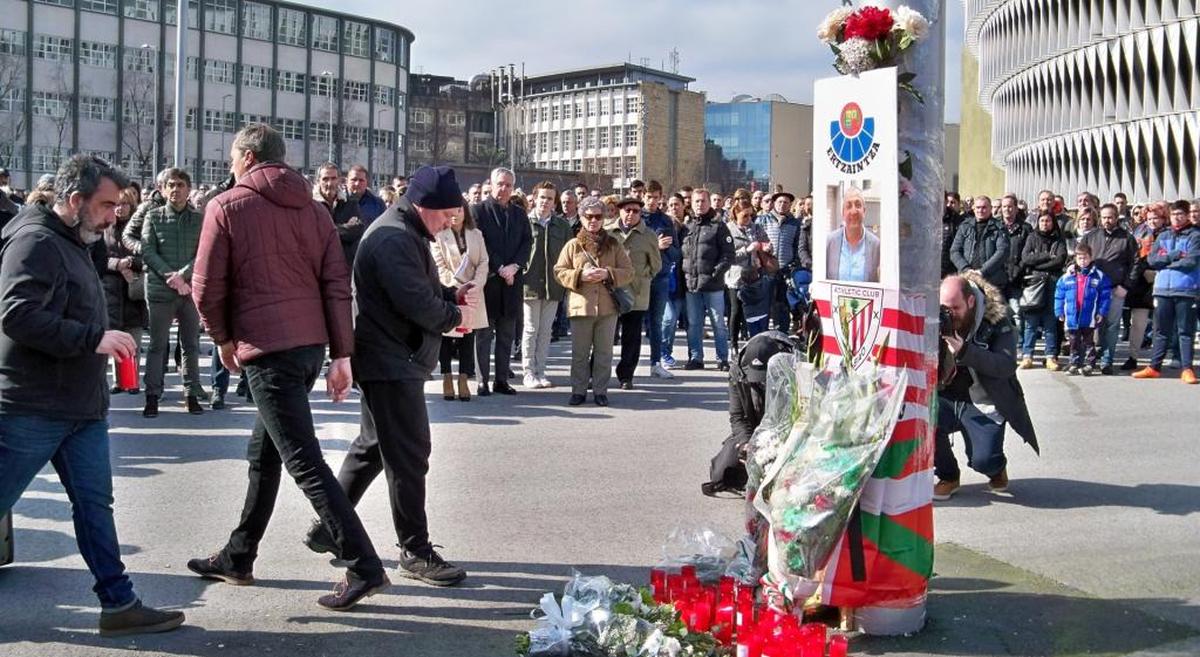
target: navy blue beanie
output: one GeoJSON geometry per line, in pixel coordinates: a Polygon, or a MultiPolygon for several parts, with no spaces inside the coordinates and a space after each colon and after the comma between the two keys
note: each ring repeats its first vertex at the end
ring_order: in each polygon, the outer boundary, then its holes
{"type": "Polygon", "coordinates": [[[443,210],[461,207],[463,203],[463,197],[453,168],[446,166],[422,166],[409,178],[405,195],[412,204],[432,210],[443,210]]]}

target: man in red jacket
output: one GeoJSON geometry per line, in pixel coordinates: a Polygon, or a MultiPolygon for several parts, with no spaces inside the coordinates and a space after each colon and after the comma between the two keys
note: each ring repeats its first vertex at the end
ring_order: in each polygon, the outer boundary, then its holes
{"type": "Polygon", "coordinates": [[[349,270],[331,217],[321,204],[313,199],[304,177],[284,164],[285,146],[278,132],[265,124],[249,124],[236,135],[231,151],[232,168],[237,184],[208,203],[192,279],[193,295],[201,318],[219,349],[220,359],[233,374],[244,369],[259,412],[249,445],[250,479],[241,519],[224,548],[209,557],[188,561],[188,568],[203,577],[240,585],[253,584],[252,567],[273,509],[284,464],[335,538],[338,553],[349,568],[344,580],[317,602],[327,609],[345,610],[390,585],[381,562],[351,503],[323,459],[311,417],[308,394],[319,375],[328,343],[332,360],[326,375],[327,392],[335,403],[347,397],[352,381],[350,359],[354,344],[349,270]]]}

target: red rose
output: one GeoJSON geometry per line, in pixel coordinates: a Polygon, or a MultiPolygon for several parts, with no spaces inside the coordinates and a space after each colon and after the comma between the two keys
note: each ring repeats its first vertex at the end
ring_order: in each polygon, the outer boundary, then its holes
{"type": "Polygon", "coordinates": [[[844,27],[844,39],[857,37],[872,41],[886,37],[893,27],[894,22],[889,9],[870,6],[861,8],[847,18],[844,27]]]}

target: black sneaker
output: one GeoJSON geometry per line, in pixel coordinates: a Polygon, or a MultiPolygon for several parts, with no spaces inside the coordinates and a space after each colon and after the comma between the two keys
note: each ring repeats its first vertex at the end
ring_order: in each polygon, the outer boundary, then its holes
{"type": "Polygon", "coordinates": [[[204,412],[197,395],[188,395],[186,401],[187,409],[189,414],[198,415],[204,412]]]}
{"type": "Polygon", "coordinates": [[[219,552],[205,558],[190,559],[187,563],[187,569],[206,579],[221,581],[238,586],[246,586],[254,584],[254,579],[251,572],[239,572],[227,567],[221,563],[221,553],[219,552]]]}
{"type": "Polygon", "coordinates": [[[1123,371],[1132,371],[1138,369],[1138,360],[1130,356],[1119,368],[1123,371]]]}
{"type": "Polygon", "coordinates": [[[391,583],[384,573],[380,575],[381,579],[369,582],[348,573],[344,579],[336,585],[332,593],[320,597],[317,602],[321,607],[336,611],[343,611],[350,610],[365,598],[387,589],[391,583]]]}
{"type": "Polygon", "coordinates": [[[213,392],[210,406],[212,410],[222,410],[226,407],[225,400],[225,392],[217,390],[213,392]]]}
{"type": "Polygon", "coordinates": [[[623,390],[633,390],[634,388],[633,384],[631,380],[624,380],[620,382],[620,388],[623,390]]]}
{"type": "Polygon", "coordinates": [[[1100,372],[1103,375],[1108,376],[1112,376],[1114,373],[1114,368],[1112,364],[1106,364],[1101,367],[1100,372]]]}
{"type": "Polygon", "coordinates": [[[516,395],[517,391],[505,380],[499,378],[494,385],[494,392],[504,395],[516,395]]]}
{"type": "Polygon", "coordinates": [[[320,520],[314,520],[303,542],[306,547],[317,554],[326,553],[337,556],[337,548],[332,538],[320,520]]]}
{"type": "Polygon", "coordinates": [[[112,613],[102,613],[99,622],[99,632],[102,637],[113,637],[140,634],[158,633],[170,631],[182,625],[185,619],[183,612],[177,611],[162,611],[146,606],[139,600],[131,607],[123,611],[112,613]]]}
{"type": "Polygon", "coordinates": [[[569,406],[578,406],[584,403],[586,396],[581,394],[572,394],[568,402],[569,406]]]}
{"type": "Polygon", "coordinates": [[[487,382],[479,382],[477,389],[477,396],[483,397],[492,395],[487,382]]]}
{"type": "Polygon", "coordinates": [[[728,372],[730,368],[728,361],[720,361],[718,365],[718,370],[724,372],[728,372]]]}
{"type": "Polygon", "coordinates": [[[124,392],[124,390],[121,386],[114,385],[110,390],[110,394],[117,394],[123,392],[124,392]]]}
{"type": "Polygon", "coordinates": [[[602,407],[606,407],[609,405],[609,401],[607,395],[599,394],[601,395],[594,395],[594,403],[598,406],[602,407]]]}
{"type": "Polygon", "coordinates": [[[434,586],[452,586],[462,581],[466,577],[466,573],[463,569],[444,560],[436,550],[437,546],[431,545],[421,549],[412,551],[401,546],[399,565],[399,573],[405,577],[418,580],[434,586]]]}
{"type": "Polygon", "coordinates": [[[159,396],[155,395],[147,395],[145,405],[142,414],[144,418],[156,418],[158,415],[158,406],[159,396]]]}
{"type": "Polygon", "coordinates": [[[704,370],[704,365],[702,361],[693,360],[689,360],[684,366],[683,370],[704,370]]]}

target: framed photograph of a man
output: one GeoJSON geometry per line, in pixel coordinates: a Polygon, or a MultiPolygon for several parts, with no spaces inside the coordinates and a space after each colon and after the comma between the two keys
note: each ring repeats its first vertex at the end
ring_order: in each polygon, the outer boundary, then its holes
{"type": "Polygon", "coordinates": [[[836,201],[828,205],[834,216],[830,218],[828,236],[826,240],[826,279],[838,281],[880,283],[881,241],[879,234],[880,220],[880,203],[878,198],[869,198],[864,190],[852,184],[847,184],[844,188],[836,189],[836,201]]]}

